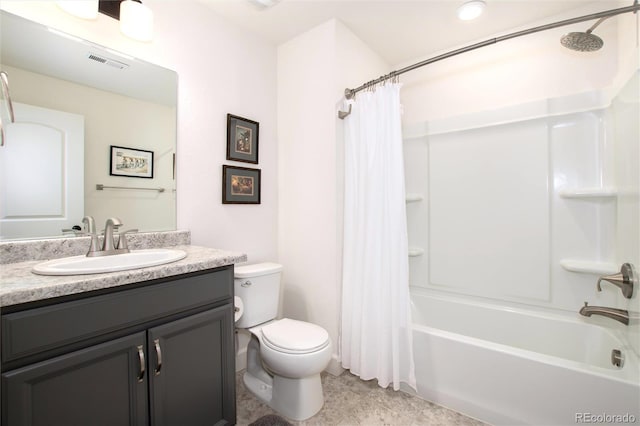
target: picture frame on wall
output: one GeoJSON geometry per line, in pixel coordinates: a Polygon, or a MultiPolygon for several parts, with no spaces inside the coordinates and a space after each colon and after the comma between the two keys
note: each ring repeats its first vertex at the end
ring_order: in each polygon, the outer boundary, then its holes
{"type": "Polygon", "coordinates": [[[223,173],[222,204],[261,204],[261,169],[256,169],[223,165],[223,173]]]}
{"type": "Polygon", "coordinates": [[[142,178],[153,178],[154,174],[154,152],[152,151],[110,145],[110,175],[115,176],[120,176],[142,178]]]}
{"type": "Polygon", "coordinates": [[[259,132],[259,123],[255,121],[245,118],[230,114],[227,114],[227,160],[258,164],[259,132]]]}

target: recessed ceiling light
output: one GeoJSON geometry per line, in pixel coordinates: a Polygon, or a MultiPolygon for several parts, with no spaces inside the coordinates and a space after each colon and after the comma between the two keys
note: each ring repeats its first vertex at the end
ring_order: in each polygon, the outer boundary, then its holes
{"type": "Polygon", "coordinates": [[[471,20],[479,17],[482,13],[486,5],[484,0],[472,0],[465,3],[457,9],[457,14],[459,19],[464,20],[471,20]]]}

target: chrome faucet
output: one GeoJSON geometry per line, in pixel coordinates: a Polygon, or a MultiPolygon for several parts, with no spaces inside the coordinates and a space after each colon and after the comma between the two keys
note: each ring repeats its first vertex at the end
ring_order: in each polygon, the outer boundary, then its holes
{"type": "Polygon", "coordinates": [[[90,216],[83,218],[83,222],[86,226],[87,230],[85,233],[91,236],[91,245],[89,251],[86,256],[91,257],[105,256],[121,254],[131,252],[127,245],[126,234],[136,232],[139,230],[134,229],[119,233],[117,244],[115,238],[114,231],[117,231],[119,227],[123,225],[119,218],[114,217],[106,220],[104,232],[104,237],[102,247],[99,246],[97,234],[95,230],[95,220],[90,216]]]}
{"type": "Polygon", "coordinates": [[[122,225],[120,219],[114,217],[106,220],[104,234],[104,238],[102,250],[104,256],[105,255],[115,254],[116,248],[114,238],[114,229],[122,225]]]}
{"type": "Polygon", "coordinates": [[[615,320],[627,325],[629,324],[629,313],[627,310],[598,306],[588,306],[588,302],[584,301],[584,306],[580,309],[579,313],[584,316],[590,317],[592,315],[599,315],[607,317],[615,320]]]}

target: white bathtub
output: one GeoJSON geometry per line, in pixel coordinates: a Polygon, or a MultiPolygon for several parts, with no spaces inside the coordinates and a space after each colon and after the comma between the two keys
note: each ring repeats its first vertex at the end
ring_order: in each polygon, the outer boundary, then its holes
{"type": "Polygon", "coordinates": [[[554,314],[507,308],[440,295],[412,294],[415,365],[419,396],[492,424],[573,425],[581,423],[640,423],[640,370],[637,354],[621,340],[622,333],[592,324],[578,316],[554,314]],[[611,352],[613,348],[623,350],[625,360],[622,369],[611,364],[611,352]]]}

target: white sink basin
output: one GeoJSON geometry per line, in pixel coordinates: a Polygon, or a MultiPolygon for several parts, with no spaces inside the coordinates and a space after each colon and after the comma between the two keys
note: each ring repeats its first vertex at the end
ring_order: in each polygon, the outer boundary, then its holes
{"type": "Polygon", "coordinates": [[[34,273],[44,275],[72,275],[91,274],[121,271],[165,264],[177,261],[185,258],[187,254],[183,250],[165,249],[145,249],[141,250],[133,250],[129,253],[106,256],[92,257],[86,257],[85,255],[56,259],[44,262],[34,266],[32,270],[34,273]]]}

